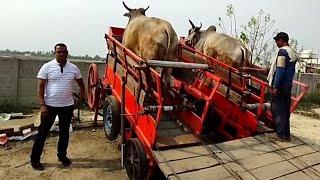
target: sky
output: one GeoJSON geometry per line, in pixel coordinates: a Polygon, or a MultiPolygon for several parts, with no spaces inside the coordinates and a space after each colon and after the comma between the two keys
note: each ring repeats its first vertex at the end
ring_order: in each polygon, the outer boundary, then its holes
{"type": "MultiPolygon", "coordinates": [[[[23,51],[51,51],[56,43],[62,42],[68,45],[69,53],[73,55],[86,55],[93,56],[98,55],[104,57],[107,53],[104,36],[109,26],[125,27],[129,18],[122,16],[126,11],[122,4],[122,1],[114,0],[0,0],[0,50],[9,49],[23,51]]],[[[266,12],[271,14],[271,17],[276,21],[275,26],[278,30],[287,32],[291,38],[298,40],[298,44],[306,49],[313,49],[314,53],[318,53],[320,48],[320,27],[319,14],[320,0],[314,0],[210,0],[124,0],[127,5],[132,8],[145,7],[150,6],[146,13],[147,16],[162,18],[170,22],[179,36],[186,36],[190,25],[188,21],[189,17],[196,24],[202,23],[205,29],[208,25],[218,25],[218,17],[225,17],[226,8],[228,4],[232,4],[235,8],[237,21],[238,24],[245,24],[262,9],[266,12]]]]}

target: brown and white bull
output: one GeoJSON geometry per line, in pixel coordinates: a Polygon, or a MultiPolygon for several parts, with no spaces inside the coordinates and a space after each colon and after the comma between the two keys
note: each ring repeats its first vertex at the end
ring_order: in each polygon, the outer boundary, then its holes
{"type": "Polygon", "coordinates": [[[191,46],[195,48],[196,50],[227,64],[237,68],[249,66],[249,61],[251,54],[245,46],[240,40],[225,34],[216,32],[216,26],[211,26],[206,30],[200,30],[202,26],[201,24],[200,27],[195,26],[191,20],[189,20],[191,27],[189,31],[188,36],[186,39],[186,43],[191,46]]]}
{"type": "MultiPolygon", "coordinates": [[[[159,60],[176,61],[177,50],[178,44],[178,37],[171,25],[168,21],[153,17],[146,17],[145,13],[149,6],[146,9],[142,8],[134,9],[130,8],[123,2],[124,7],[130,12],[123,15],[129,17],[129,21],[125,29],[123,39],[123,44],[146,61],[154,59],[159,60]]],[[[163,73],[164,89],[166,91],[170,83],[170,77],[172,69],[167,68],[163,68],[163,73]]]]}

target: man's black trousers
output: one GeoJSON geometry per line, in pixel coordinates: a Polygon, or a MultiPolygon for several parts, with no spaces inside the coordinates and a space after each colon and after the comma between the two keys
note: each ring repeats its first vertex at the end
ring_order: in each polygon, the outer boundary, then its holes
{"type": "Polygon", "coordinates": [[[44,147],[45,141],[52,126],[57,115],[58,115],[59,119],[59,137],[58,146],[57,150],[58,150],[57,156],[60,157],[66,157],[68,145],[69,137],[69,129],[71,120],[73,113],[74,106],[73,105],[71,106],[61,107],[57,107],[47,106],[48,108],[48,112],[44,114],[45,113],[41,113],[41,118],[40,116],[41,121],[40,125],[38,129],[38,133],[36,136],[32,150],[31,157],[30,155],[31,161],[39,161],[44,147]]]}
{"type": "Polygon", "coordinates": [[[272,112],[273,118],[275,122],[277,135],[281,137],[282,138],[289,138],[290,136],[290,121],[289,123],[290,116],[291,98],[291,94],[292,84],[288,84],[290,85],[283,85],[279,87],[278,92],[277,94],[273,95],[272,100],[272,112]]]}

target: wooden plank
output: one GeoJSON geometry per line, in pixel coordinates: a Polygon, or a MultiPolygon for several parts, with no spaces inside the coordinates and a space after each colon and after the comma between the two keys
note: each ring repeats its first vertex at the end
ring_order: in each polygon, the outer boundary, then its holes
{"type": "Polygon", "coordinates": [[[310,167],[320,164],[320,152],[317,152],[313,153],[305,155],[289,160],[289,162],[290,162],[296,166],[300,169],[304,169],[310,167]]]}
{"type": "Polygon", "coordinates": [[[272,153],[268,153],[256,156],[246,158],[239,161],[238,162],[239,164],[245,168],[245,169],[250,170],[261,167],[269,165],[275,163],[280,162],[284,160],[284,158],[283,158],[275,152],[270,152],[272,153]]]}
{"type": "Polygon", "coordinates": [[[193,145],[197,145],[201,143],[201,141],[192,134],[180,134],[182,135],[172,136],[158,136],[157,139],[156,146],[160,149],[165,149],[177,147],[189,146],[193,145]]]}
{"type": "Polygon", "coordinates": [[[128,55],[126,56],[128,64],[132,67],[136,65],[138,65],[138,63],[129,56],[128,55]]]}
{"type": "Polygon", "coordinates": [[[294,173],[284,176],[283,176],[279,178],[276,179],[278,180],[312,180],[312,178],[311,178],[307,175],[304,173],[300,171],[294,173]]]}
{"type": "Polygon", "coordinates": [[[127,76],[127,86],[133,94],[136,94],[138,90],[139,85],[135,79],[129,74],[127,76]]]}
{"type": "Polygon", "coordinates": [[[154,156],[157,162],[160,163],[164,162],[165,160],[168,161],[183,159],[195,157],[200,156],[209,155],[210,153],[207,149],[202,146],[194,146],[190,147],[173,149],[162,151],[153,151],[154,156]]]}
{"type": "MultiPolygon", "coordinates": [[[[216,166],[208,168],[207,168],[195,171],[188,172],[176,175],[180,178],[178,179],[188,180],[217,180],[224,179],[230,177],[232,177],[230,173],[222,166],[216,166]]],[[[174,175],[170,175],[168,179],[173,180],[177,180],[178,178],[174,175]]]]}
{"type": "Polygon", "coordinates": [[[176,122],[170,121],[160,121],[159,126],[158,124],[158,129],[160,130],[171,129],[175,129],[179,128],[179,127],[176,122]]]}
{"type": "Polygon", "coordinates": [[[254,156],[266,153],[271,152],[274,150],[270,148],[267,145],[263,144],[257,144],[250,146],[241,148],[228,151],[225,152],[234,160],[238,160],[254,156]]]}
{"type": "MultiPolygon", "coordinates": [[[[241,178],[248,179],[261,179],[286,178],[292,178],[291,174],[302,175],[298,177],[307,177],[300,173],[302,171],[309,176],[315,179],[319,179],[320,175],[318,171],[320,171],[320,152],[318,152],[310,146],[299,140],[293,136],[291,142],[282,142],[271,140],[266,135],[257,135],[259,136],[246,138],[207,146],[211,151],[220,158],[223,153],[229,160],[225,161],[221,160],[222,165],[219,164],[220,159],[215,158],[208,149],[202,146],[196,146],[159,151],[153,151],[154,157],[160,168],[168,179],[226,179],[237,179],[241,178]],[[287,157],[283,156],[283,152],[288,153],[287,157]],[[312,172],[312,176],[306,172],[308,171],[312,172]]],[[[166,138],[164,142],[169,142],[166,138]]]]}
{"type": "Polygon", "coordinates": [[[114,69],[115,63],[115,59],[110,55],[109,54],[107,61],[107,66],[113,69],[114,69]]]}
{"type": "Polygon", "coordinates": [[[124,69],[120,63],[116,63],[116,73],[120,76],[124,75],[124,69]]]}
{"type": "Polygon", "coordinates": [[[313,180],[320,179],[320,171],[315,170],[314,167],[312,167],[302,170],[305,174],[312,178],[313,180]]]}
{"type": "Polygon", "coordinates": [[[265,133],[264,136],[265,134],[265,138],[269,139],[271,141],[276,145],[280,147],[282,149],[284,149],[300,145],[304,144],[305,143],[295,137],[293,136],[292,136],[290,141],[283,141],[283,142],[276,140],[271,137],[270,137],[272,133],[265,133]]]}
{"type": "Polygon", "coordinates": [[[219,143],[215,145],[221,149],[221,150],[226,151],[230,150],[239,149],[245,147],[251,146],[253,145],[260,144],[261,142],[257,140],[253,137],[246,137],[248,138],[244,138],[236,140],[220,143],[219,143]]]}
{"type": "Polygon", "coordinates": [[[158,136],[176,136],[180,135],[185,134],[182,130],[183,129],[177,128],[175,129],[159,129],[157,133],[158,133],[158,136]]]}
{"type": "MultiPolygon", "coordinates": [[[[229,95],[229,99],[233,102],[237,104],[240,104],[242,96],[231,89],[230,88],[229,95]]],[[[228,87],[226,85],[222,84],[218,87],[218,91],[222,93],[225,97],[227,95],[227,91],[228,87]]]]}
{"type": "Polygon", "coordinates": [[[230,157],[224,152],[215,146],[216,145],[211,144],[206,146],[219,158],[222,163],[227,163],[233,161],[231,157],[230,157]]]}
{"type": "Polygon", "coordinates": [[[163,121],[172,121],[170,117],[170,114],[167,112],[163,112],[161,118],[160,123],[163,121]]]}
{"type": "Polygon", "coordinates": [[[257,132],[258,134],[263,133],[269,133],[274,132],[274,130],[266,126],[264,123],[259,121],[257,129],[257,132]]]}
{"type": "Polygon", "coordinates": [[[299,146],[295,146],[290,148],[288,148],[284,150],[288,152],[295,157],[301,156],[303,155],[310,154],[315,152],[317,151],[310,146],[308,145],[297,145],[299,146]]]}
{"type": "Polygon", "coordinates": [[[299,171],[298,168],[293,165],[287,161],[284,161],[277,163],[266,166],[249,171],[256,177],[259,179],[272,179],[276,178],[299,171]]]}
{"type": "Polygon", "coordinates": [[[165,162],[158,164],[160,169],[161,169],[165,176],[165,177],[169,177],[171,175],[175,173],[181,173],[186,172],[193,171],[214,166],[219,164],[219,162],[211,156],[209,155],[207,156],[201,156],[195,157],[179,160],[167,162],[165,164],[165,162]]]}
{"type": "Polygon", "coordinates": [[[139,105],[143,105],[146,94],[144,90],[141,89],[139,97],[139,105]]]}

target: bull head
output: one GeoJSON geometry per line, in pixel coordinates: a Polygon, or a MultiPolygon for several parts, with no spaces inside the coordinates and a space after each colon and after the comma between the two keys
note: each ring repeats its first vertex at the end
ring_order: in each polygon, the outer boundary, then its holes
{"type": "Polygon", "coordinates": [[[124,16],[126,16],[130,18],[131,19],[135,17],[141,16],[145,16],[145,12],[149,9],[150,6],[149,6],[146,8],[145,9],[143,8],[134,9],[130,8],[123,2],[124,7],[130,12],[125,13],[124,16]]]}
{"type": "Polygon", "coordinates": [[[191,46],[195,46],[199,40],[201,36],[202,31],[200,31],[201,27],[202,27],[202,23],[200,21],[200,25],[199,27],[195,26],[193,22],[189,19],[189,21],[191,25],[191,29],[189,29],[188,33],[188,37],[186,39],[186,43],[191,46]]]}

